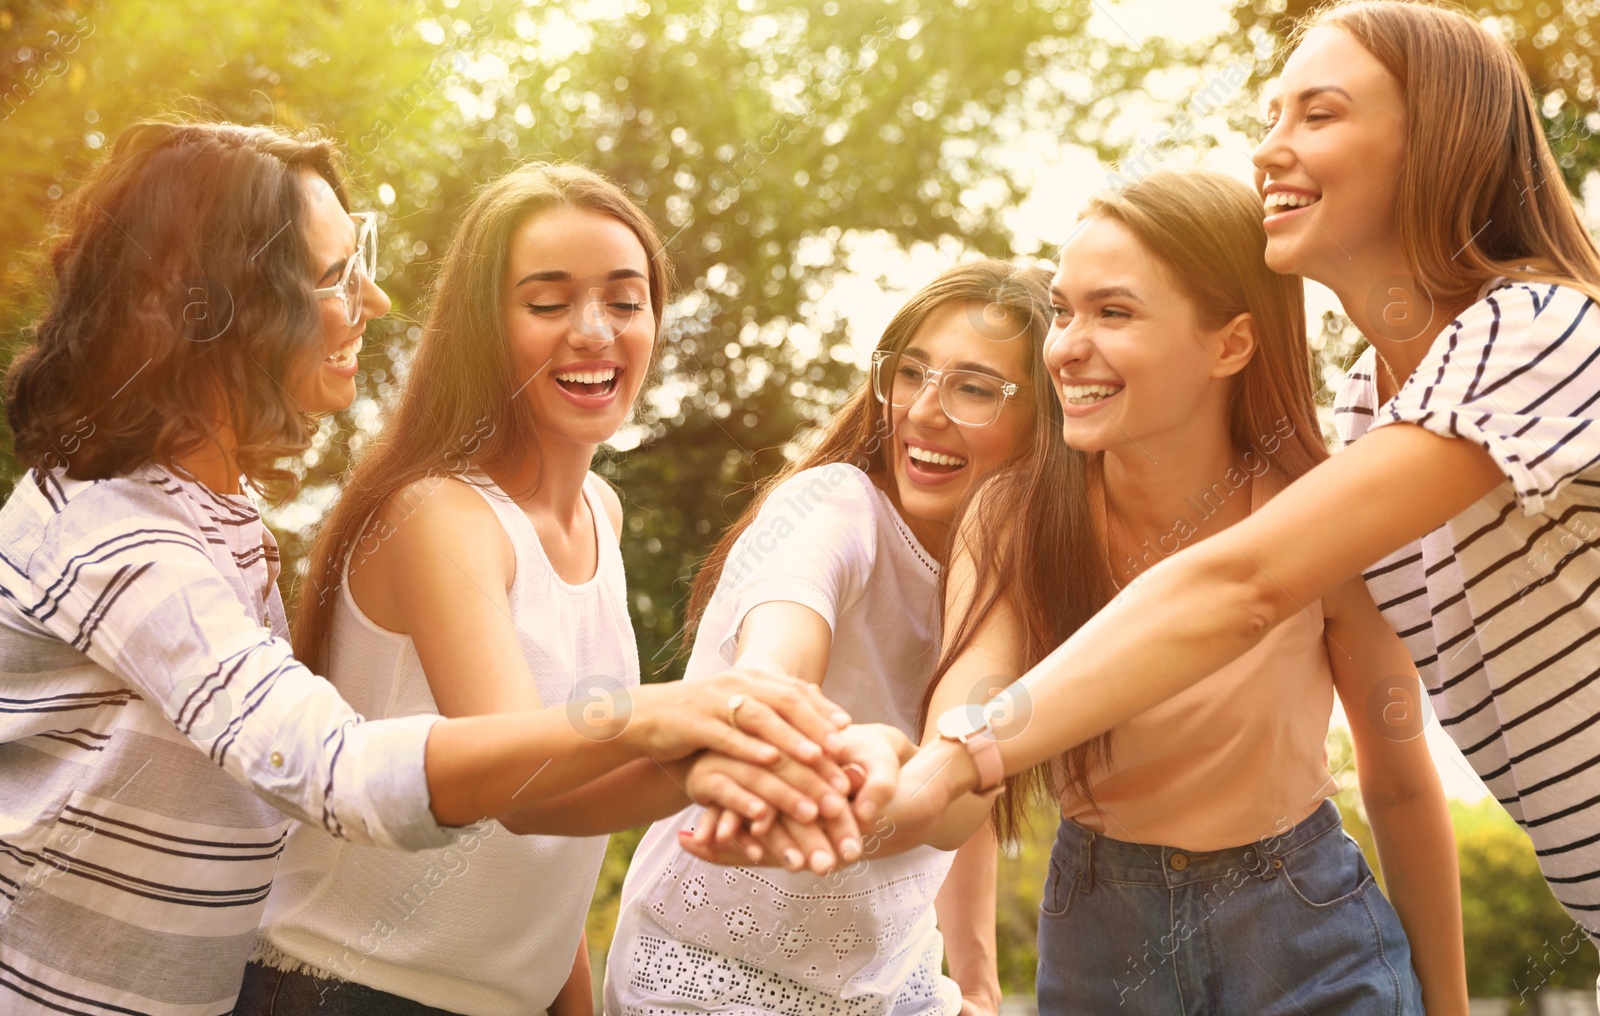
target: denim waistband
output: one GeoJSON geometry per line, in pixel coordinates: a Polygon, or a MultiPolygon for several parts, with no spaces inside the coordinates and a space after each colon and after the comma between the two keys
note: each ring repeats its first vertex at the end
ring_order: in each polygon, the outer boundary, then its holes
{"type": "Polygon", "coordinates": [[[1271,880],[1282,865],[1282,858],[1342,826],[1340,814],[1332,799],[1324,799],[1309,817],[1285,831],[1244,846],[1199,852],[1178,848],[1116,840],[1091,831],[1067,819],[1060,822],[1056,849],[1075,861],[1087,880],[1082,889],[1087,892],[1097,879],[1175,887],[1229,878],[1250,877],[1271,880]]]}

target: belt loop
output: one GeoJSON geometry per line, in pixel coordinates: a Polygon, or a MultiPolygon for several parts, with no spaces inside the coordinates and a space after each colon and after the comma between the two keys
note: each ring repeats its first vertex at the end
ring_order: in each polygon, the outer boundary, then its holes
{"type": "Polygon", "coordinates": [[[1093,847],[1096,836],[1094,832],[1084,829],[1084,839],[1082,867],[1084,877],[1081,885],[1080,894],[1087,895],[1092,892],[1094,884],[1093,847]]]}

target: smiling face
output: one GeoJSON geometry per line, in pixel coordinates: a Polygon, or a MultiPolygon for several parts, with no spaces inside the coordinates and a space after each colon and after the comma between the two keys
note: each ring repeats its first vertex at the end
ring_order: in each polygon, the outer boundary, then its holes
{"type": "Polygon", "coordinates": [[[504,323],[522,389],[542,438],[593,446],[611,437],[625,420],[643,384],[654,346],[656,327],[652,312],[646,251],[635,233],[617,218],[584,208],[561,205],[539,211],[523,221],[510,238],[505,284],[504,323]]]}
{"type": "MultiPolygon", "coordinates": [[[[317,361],[298,373],[286,387],[301,409],[316,416],[348,408],[356,393],[357,358],[368,321],[389,313],[390,299],[372,279],[363,277],[361,284],[361,314],[354,326],[348,322],[343,301],[337,297],[317,300],[322,340],[317,361]]],[[[347,261],[356,254],[358,230],[354,219],[346,212],[326,180],[310,169],[300,174],[306,205],[306,237],[313,288],[334,287],[342,278],[347,261]]]]}
{"type": "Polygon", "coordinates": [[[977,427],[955,423],[946,414],[931,380],[908,406],[888,409],[892,432],[889,457],[897,504],[924,543],[934,540],[952,518],[974,482],[1008,460],[1032,433],[1034,408],[1027,402],[1030,344],[1026,328],[1001,329],[1016,336],[1000,342],[992,337],[996,332],[983,304],[953,301],[934,308],[915,331],[901,355],[939,370],[974,370],[1018,385],[1022,391],[1006,400],[993,424],[977,427]]]}
{"type": "Polygon", "coordinates": [[[1108,451],[1143,457],[1151,448],[1181,446],[1201,421],[1213,417],[1227,425],[1228,377],[1244,366],[1227,358],[1232,323],[1217,329],[1204,328],[1197,320],[1194,305],[1127,227],[1110,218],[1092,217],[1064,248],[1051,291],[1054,319],[1044,347],[1044,360],[1064,412],[1063,435],[1066,445],[1085,452],[1108,451]]]}
{"type": "Polygon", "coordinates": [[[1398,184],[1403,162],[1406,124],[1405,103],[1398,80],[1349,33],[1332,25],[1313,29],[1287,61],[1277,89],[1268,101],[1268,132],[1253,155],[1258,190],[1263,194],[1268,266],[1280,273],[1302,275],[1340,290],[1342,281],[1395,262],[1399,255],[1398,184]]]}

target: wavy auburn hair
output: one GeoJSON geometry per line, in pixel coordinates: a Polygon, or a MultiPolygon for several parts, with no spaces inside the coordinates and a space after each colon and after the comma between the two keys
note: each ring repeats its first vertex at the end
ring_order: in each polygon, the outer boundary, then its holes
{"type": "Polygon", "coordinates": [[[58,208],[48,260],[53,290],[52,301],[5,378],[6,409],[19,461],[36,470],[62,468],[74,479],[102,479],[129,472],[148,463],[166,465],[212,441],[220,418],[231,426],[238,443],[236,459],[249,484],[292,496],[296,478],[275,463],[308,447],[316,424],[284,390],[290,378],[321,355],[323,339],[305,231],[307,208],[300,175],[308,169],[325,179],[345,208],[349,204],[337,150],[316,132],[223,123],[146,121],[125,130],[91,178],[58,208]]]}
{"type": "Polygon", "coordinates": [[[1348,0],[1321,9],[1295,27],[1296,42],[1315,27],[1332,26],[1346,31],[1399,81],[1405,102],[1407,135],[1398,196],[1401,242],[1412,274],[1436,300],[1448,307],[1470,302],[1485,283],[1498,276],[1569,285],[1600,301],[1600,253],[1573,204],[1544,133],[1527,73],[1513,51],[1465,13],[1439,4],[1402,0],[1348,0]]]}
{"type": "MultiPolygon", "coordinates": [[[[1313,363],[1307,339],[1302,280],[1267,269],[1260,199],[1253,189],[1230,177],[1205,171],[1158,171],[1127,187],[1092,198],[1079,217],[1111,220],[1128,229],[1192,304],[1199,326],[1216,329],[1244,312],[1252,316],[1258,343],[1254,356],[1234,378],[1228,425],[1235,448],[1259,456],[1287,479],[1298,477],[1327,457],[1314,407],[1313,363]]],[[[988,617],[1003,602],[1021,626],[1020,666],[1029,670],[1062,644],[1116,595],[1107,561],[1108,536],[1091,494],[1098,479],[1101,454],[1076,451],[1063,444],[1059,425],[1029,460],[991,475],[974,494],[976,503],[959,535],[976,569],[972,604],[941,653],[940,674],[971,644],[988,617]]],[[[1061,755],[1055,775],[1087,798],[1092,771],[1110,761],[1111,735],[1106,733],[1061,755]]],[[[997,832],[1008,838],[1018,831],[1028,797],[1007,792],[997,803],[997,832]]]]}
{"type": "Polygon", "coordinates": [[[539,436],[527,400],[517,397],[521,385],[505,324],[505,285],[511,236],[534,214],[557,207],[581,208],[608,216],[628,227],[640,241],[648,260],[648,287],[657,333],[670,292],[671,264],[656,227],[619,186],[594,171],[577,165],[534,162],[517,168],[480,188],[462,217],[435,282],[422,335],[395,410],[349,474],[333,510],[318,531],[309,556],[308,579],[301,592],[292,638],[297,658],[319,673],[325,669],[333,606],[349,558],[374,512],[393,496],[424,477],[488,471],[538,452],[539,436]]]}

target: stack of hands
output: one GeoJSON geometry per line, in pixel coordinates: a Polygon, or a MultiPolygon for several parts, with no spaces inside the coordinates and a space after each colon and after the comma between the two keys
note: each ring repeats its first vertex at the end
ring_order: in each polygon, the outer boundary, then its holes
{"type": "Polygon", "coordinates": [[[950,756],[937,740],[920,751],[900,730],[885,724],[856,724],[814,685],[789,677],[744,669],[678,687],[675,728],[649,753],[660,762],[675,761],[686,774],[685,791],[706,811],[694,830],[680,833],[681,848],[709,862],[742,866],[768,866],[824,873],[867,856],[887,856],[918,846],[959,790],[950,756]]]}

